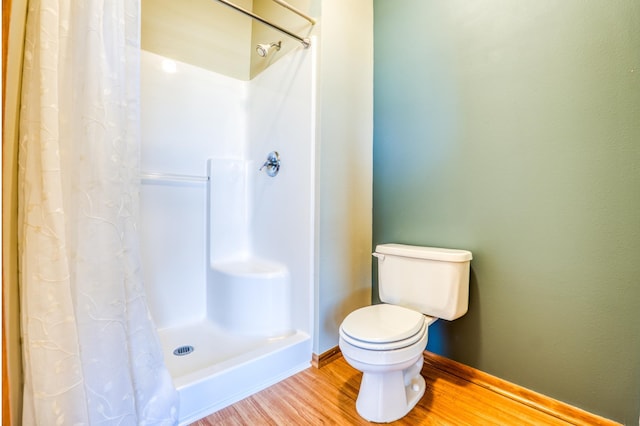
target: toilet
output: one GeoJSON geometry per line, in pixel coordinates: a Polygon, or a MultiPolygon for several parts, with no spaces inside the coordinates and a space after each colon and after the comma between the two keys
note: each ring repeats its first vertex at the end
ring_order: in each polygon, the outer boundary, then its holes
{"type": "Polygon", "coordinates": [[[467,313],[471,251],[393,244],[380,244],[372,255],[378,259],[378,284],[380,300],[385,303],[360,308],[349,314],[341,324],[339,332],[339,346],[345,359],[350,365],[363,373],[356,405],[358,415],[371,422],[385,423],[397,420],[408,414],[425,393],[425,381],[421,374],[423,355],[427,342],[429,325],[438,319],[453,320],[467,313]]]}

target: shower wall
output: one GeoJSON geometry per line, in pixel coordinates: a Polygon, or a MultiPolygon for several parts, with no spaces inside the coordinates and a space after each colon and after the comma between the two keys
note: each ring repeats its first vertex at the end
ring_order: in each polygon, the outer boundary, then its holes
{"type": "Polygon", "coordinates": [[[252,225],[250,233],[255,254],[287,265],[292,279],[292,323],[300,330],[311,330],[313,319],[311,315],[314,241],[315,131],[315,47],[304,50],[297,50],[288,54],[251,81],[250,93],[247,155],[253,163],[249,165],[249,184],[253,189],[253,200],[250,218],[252,225]],[[278,151],[281,158],[281,168],[277,177],[270,177],[265,173],[256,172],[266,159],[268,153],[273,150],[278,151]]]}
{"type": "MultiPolygon", "coordinates": [[[[186,64],[174,62],[175,72],[165,70],[170,61],[160,56],[142,50],[141,55],[141,168],[143,172],[153,172],[205,176],[207,157],[243,157],[245,149],[247,84],[186,64]]],[[[160,328],[193,322],[206,314],[205,284],[206,234],[206,182],[193,182],[143,181],[141,196],[141,239],[145,280],[150,307],[156,324],[160,328]]]]}
{"type": "MultiPolygon", "coordinates": [[[[176,72],[166,72],[163,68],[166,59],[150,52],[142,51],[142,172],[206,176],[208,159],[214,158],[218,164],[228,162],[230,171],[247,171],[241,179],[246,182],[246,208],[247,228],[246,254],[279,262],[287,266],[292,279],[293,327],[310,333],[313,251],[313,118],[312,51],[294,51],[252,81],[240,81],[183,63],[175,63],[176,72]],[[283,160],[280,174],[273,178],[257,171],[271,150],[278,150],[283,160]]],[[[178,326],[200,320],[206,316],[207,232],[207,182],[175,182],[143,179],[141,198],[141,226],[144,274],[151,312],[159,328],[178,326]]],[[[212,209],[230,209],[213,200],[212,209]]]]}

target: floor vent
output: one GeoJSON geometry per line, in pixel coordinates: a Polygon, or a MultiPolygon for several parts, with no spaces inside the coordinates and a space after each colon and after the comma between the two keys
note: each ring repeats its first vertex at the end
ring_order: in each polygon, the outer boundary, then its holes
{"type": "Polygon", "coordinates": [[[186,346],[181,346],[175,349],[174,348],[173,354],[176,356],[182,356],[190,354],[194,351],[194,347],[189,345],[184,345],[186,346]]]}

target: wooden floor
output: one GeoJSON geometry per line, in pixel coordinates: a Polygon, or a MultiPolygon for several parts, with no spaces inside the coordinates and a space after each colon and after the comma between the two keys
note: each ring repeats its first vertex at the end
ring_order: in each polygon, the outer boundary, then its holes
{"type": "MultiPolygon", "coordinates": [[[[371,424],[359,417],[355,409],[355,402],[362,374],[354,369],[341,357],[319,369],[312,367],[269,388],[195,423],[196,426],[225,425],[363,425],[371,424]]],[[[422,373],[428,383],[425,394],[417,406],[404,418],[390,424],[399,425],[568,425],[569,423],[503,396],[425,363],[422,373]]]]}

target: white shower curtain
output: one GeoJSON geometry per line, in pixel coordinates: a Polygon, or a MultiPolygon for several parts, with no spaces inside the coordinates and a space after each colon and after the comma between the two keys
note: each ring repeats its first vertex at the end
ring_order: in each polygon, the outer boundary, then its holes
{"type": "Polygon", "coordinates": [[[20,127],[19,168],[19,232],[21,303],[25,377],[23,425],[93,425],[176,424],[178,415],[177,394],[164,363],[159,342],[148,312],[142,280],[137,231],[139,176],[139,78],[140,0],[31,0],[28,7],[20,127]]]}

